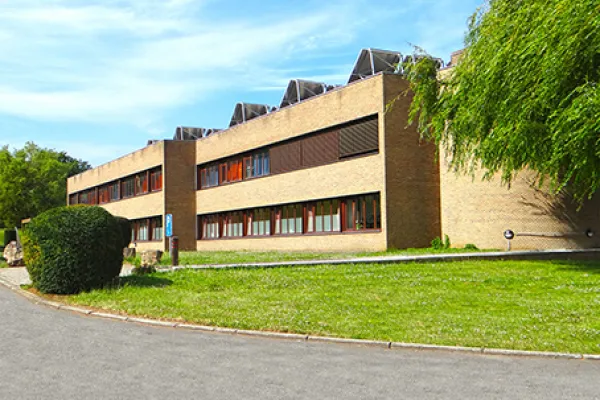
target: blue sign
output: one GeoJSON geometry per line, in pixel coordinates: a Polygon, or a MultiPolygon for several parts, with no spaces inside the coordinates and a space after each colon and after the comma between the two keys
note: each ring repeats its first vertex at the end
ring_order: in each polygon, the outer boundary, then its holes
{"type": "Polygon", "coordinates": [[[167,214],[165,220],[165,236],[167,237],[171,237],[173,234],[173,218],[172,214],[167,214]]]}

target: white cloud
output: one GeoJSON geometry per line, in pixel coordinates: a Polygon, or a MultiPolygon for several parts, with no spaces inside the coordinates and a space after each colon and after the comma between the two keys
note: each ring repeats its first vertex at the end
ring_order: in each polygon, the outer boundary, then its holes
{"type": "MultiPolygon", "coordinates": [[[[263,72],[267,66],[279,62],[294,52],[304,51],[350,40],[351,34],[341,28],[351,16],[338,13],[336,25],[331,23],[331,9],[326,6],[307,15],[284,15],[251,19],[212,20],[201,7],[205,3],[186,0],[131,2],[107,2],[74,7],[73,2],[61,1],[29,0],[25,2],[8,0],[0,4],[0,114],[43,120],[128,123],[138,126],[150,126],[171,108],[197,101],[212,95],[216,91],[246,84],[249,78],[265,79],[263,72]]],[[[272,83],[280,76],[272,76],[272,83]]]]}

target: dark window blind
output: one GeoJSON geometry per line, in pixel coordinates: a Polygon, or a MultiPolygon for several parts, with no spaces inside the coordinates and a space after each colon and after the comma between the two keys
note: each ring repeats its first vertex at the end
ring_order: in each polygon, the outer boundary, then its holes
{"type": "Polygon", "coordinates": [[[302,167],[313,167],[328,164],[338,160],[338,130],[334,130],[322,133],[304,138],[302,141],[302,167]]]}
{"type": "Polygon", "coordinates": [[[297,140],[290,142],[279,144],[272,147],[270,151],[271,165],[271,173],[273,174],[287,172],[300,169],[302,165],[302,151],[301,142],[297,140]]]}
{"type": "Polygon", "coordinates": [[[341,128],[340,132],[339,149],[339,153],[340,157],[345,157],[377,151],[379,149],[378,140],[378,120],[376,116],[359,122],[354,123],[345,127],[341,128]]]}

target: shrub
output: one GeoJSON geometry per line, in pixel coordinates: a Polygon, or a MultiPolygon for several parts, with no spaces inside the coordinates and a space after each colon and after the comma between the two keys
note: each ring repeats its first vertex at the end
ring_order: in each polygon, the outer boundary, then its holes
{"type": "Polygon", "coordinates": [[[479,250],[477,246],[475,244],[467,243],[469,244],[465,244],[464,249],[471,250],[479,250]]]}
{"type": "Polygon", "coordinates": [[[122,248],[127,248],[131,242],[131,222],[129,219],[122,217],[117,217],[119,216],[115,217],[118,223],[122,238],[122,248]]]}
{"type": "Polygon", "coordinates": [[[119,224],[116,218],[100,207],[82,206],[72,206],[52,209],[34,218],[23,232],[22,239],[25,261],[34,287],[44,293],[72,294],[104,286],[112,281],[119,275],[123,259],[122,248],[123,240],[119,224]]]}

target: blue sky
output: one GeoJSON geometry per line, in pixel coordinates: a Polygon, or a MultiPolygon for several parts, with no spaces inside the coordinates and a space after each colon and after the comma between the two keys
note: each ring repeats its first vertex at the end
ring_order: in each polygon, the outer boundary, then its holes
{"type": "Polygon", "coordinates": [[[294,78],[311,79],[333,84],[345,83],[361,48],[372,47],[410,53],[412,43],[447,61],[451,52],[461,48],[468,18],[483,1],[479,0],[366,0],[294,1],[138,0],[71,1],[63,0],[0,0],[0,144],[19,148],[27,141],[59,150],[97,165],[145,146],[148,139],[172,138],[175,127],[180,125],[222,129],[227,126],[236,102],[241,101],[278,105],[289,80],[294,78]]]}

